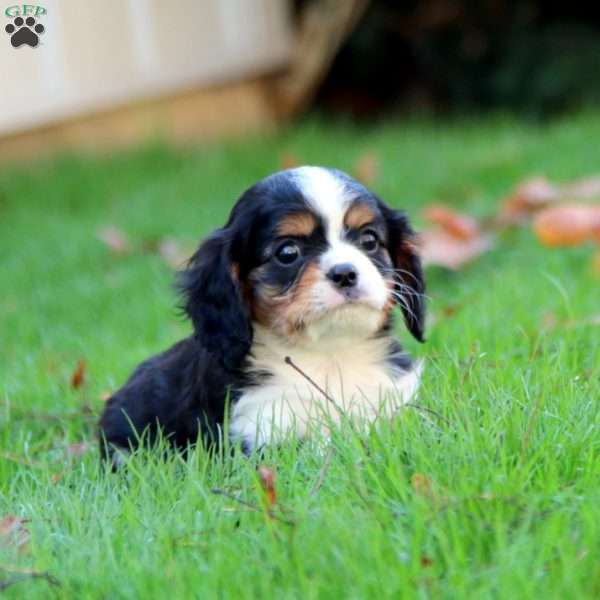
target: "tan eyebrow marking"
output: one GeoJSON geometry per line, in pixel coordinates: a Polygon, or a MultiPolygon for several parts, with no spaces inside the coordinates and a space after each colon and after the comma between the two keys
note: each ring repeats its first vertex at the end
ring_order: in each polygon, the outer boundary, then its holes
{"type": "Polygon", "coordinates": [[[277,235],[282,236],[308,236],[312,234],[318,224],[317,218],[311,213],[307,211],[305,212],[298,212],[284,217],[277,226],[277,235]]]}
{"type": "Polygon", "coordinates": [[[350,229],[357,229],[375,220],[376,216],[371,207],[367,204],[363,202],[355,202],[345,214],[344,221],[345,226],[350,229]]]}

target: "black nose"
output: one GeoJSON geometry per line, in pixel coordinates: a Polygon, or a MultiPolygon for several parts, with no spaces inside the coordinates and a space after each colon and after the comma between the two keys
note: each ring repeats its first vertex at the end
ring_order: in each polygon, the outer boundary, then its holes
{"type": "Polygon", "coordinates": [[[356,285],[358,277],[355,267],[350,263],[341,263],[332,267],[327,274],[327,277],[337,286],[341,288],[348,287],[352,287],[356,285]]]}

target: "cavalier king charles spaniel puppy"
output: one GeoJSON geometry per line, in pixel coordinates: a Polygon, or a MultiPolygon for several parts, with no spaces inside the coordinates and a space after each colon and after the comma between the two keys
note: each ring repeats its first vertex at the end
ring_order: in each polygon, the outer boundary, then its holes
{"type": "Polygon", "coordinates": [[[224,434],[247,453],[291,436],[299,440],[315,431],[328,437],[331,426],[346,418],[355,423],[370,423],[380,416],[391,416],[416,393],[421,367],[406,354],[393,336],[392,318],[395,304],[401,309],[406,326],[416,339],[423,342],[424,314],[424,279],[412,229],[403,213],[392,209],[357,181],[339,170],[317,167],[302,167],[275,173],[249,188],[236,203],[225,226],[206,238],[179,278],[186,312],[193,324],[193,334],[139,365],[122,388],[109,399],[100,423],[101,451],[117,465],[127,453],[141,443],[152,445],[161,433],[173,447],[183,449],[198,441],[209,446],[222,443],[224,434]]]}

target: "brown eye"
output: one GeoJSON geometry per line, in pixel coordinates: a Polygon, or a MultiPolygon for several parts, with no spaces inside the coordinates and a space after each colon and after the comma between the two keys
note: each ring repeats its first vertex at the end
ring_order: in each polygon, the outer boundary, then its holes
{"type": "Polygon", "coordinates": [[[277,261],[284,265],[290,265],[296,262],[300,258],[301,254],[299,246],[293,242],[289,241],[284,243],[276,250],[275,255],[277,261]]]}
{"type": "Polygon", "coordinates": [[[359,243],[361,247],[364,251],[368,253],[372,253],[376,251],[379,247],[379,239],[377,235],[373,230],[367,230],[362,232],[359,239],[359,243]]]}

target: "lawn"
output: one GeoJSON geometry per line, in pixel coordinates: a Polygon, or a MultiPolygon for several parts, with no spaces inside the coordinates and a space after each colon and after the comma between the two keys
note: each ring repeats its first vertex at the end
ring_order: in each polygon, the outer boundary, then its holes
{"type": "Polygon", "coordinates": [[[600,328],[585,321],[600,312],[600,278],[591,271],[591,248],[551,250],[541,247],[527,228],[502,233],[495,249],[458,273],[428,269],[430,323],[426,345],[414,344],[399,323],[397,333],[415,355],[425,358],[426,366],[419,402],[363,440],[343,431],[333,437],[331,453],[291,443],[256,458],[211,457],[197,450],[186,463],[174,455],[163,462],[158,455],[135,457],[128,470],[110,475],[100,464],[95,446],[95,426],[106,393],[117,388],[138,362],[188,334],[190,328],[178,312],[171,267],[151,248],[165,236],[189,247],[222,222],[242,189],[280,166],[281,157],[290,152],[306,163],[330,165],[348,170],[366,150],[378,154],[381,172],[372,187],[392,205],[405,208],[419,228],[421,207],[439,199],[480,218],[495,212],[498,201],[525,177],[540,173],[560,182],[593,173],[599,168],[600,113],[585,113],[548,124],[522,123],[506,118],[435,123],[427,120],[395,121],[367,128],[309,120],[282,133],[200,149],[172,150],[159,143],[111,157],[68,157],[0,170],[0,514],[26,518],[20,544],[12,536],[0,538],[0,583],[24,578],[5,590],[8,598],[416,598],[591,598],[600,596],[600,328]],[[279,509],[269,517],[255,469],[259,463],[276,469],[279,509]],[[98,229],[114,225],[129,236],[134,251],[119,256],[97,239],[98,229]],[[85,384],[74,389],[70,380],[80,358],[86,361],[85,384]],[[48,573],[56,580],[26,576],[29,571],[48,573]]]}

